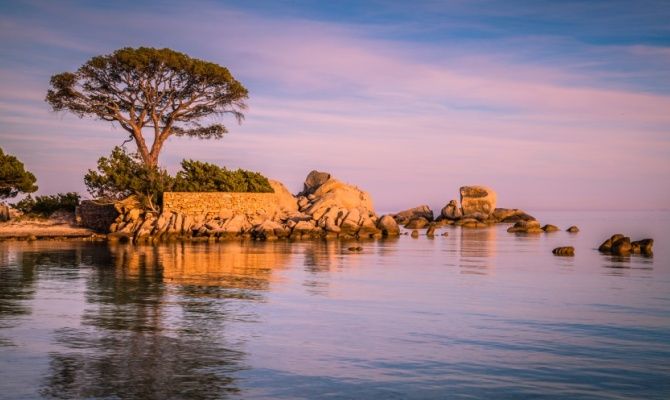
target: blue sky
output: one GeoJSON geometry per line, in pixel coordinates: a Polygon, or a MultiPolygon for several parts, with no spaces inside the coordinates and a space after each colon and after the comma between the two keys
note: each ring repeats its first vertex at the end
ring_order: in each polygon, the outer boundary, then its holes
{"type": "Polygon", "coordinates": [[[43,101],[50,75],[75,68],[93,56],[127,46],[169,47],[226,66],[251,91],[246,121],[240,126],[226,119],[231,134],[218,142],[176,139],[169,141],[160,163],[173,172],[182,158],[197,158],[227,166],[257,170],[282,181],[296,192],[309,169],[324,169],[371,192],[379,210],[392,210],[424,203],[437,207],[456,197],[460,184],[486,184],[498,191],[500,205],[533,209],[654,209],[670,207],[670,29],[670,2],[656,1],[349,1],[327,2],[321,1],[97,2],[0,2],[0,146],[21,158],[37,174],[42,194],[73,190],[84,192],[82,173],[126,138],[121,129],[103,122],[52,113],[43,101]]]}

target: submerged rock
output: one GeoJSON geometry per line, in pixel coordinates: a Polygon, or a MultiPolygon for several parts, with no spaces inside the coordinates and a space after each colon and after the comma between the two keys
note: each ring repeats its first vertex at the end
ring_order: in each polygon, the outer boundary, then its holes
{"type": "Polygon", "coordinates": [[[519,221],[526,221],[535,220],[535,218],[524,211],[519,209],[496,208],[491,216],[498,222],[505,223],[515,223],[519,221]]]}
{"type": "Polygon", "coordinates": [[[574,252],[574,247],[570,246],[567,246],[563,247],[558,247],[552,250],[552,254],[559,256],[574,256],[575,250],[574,252]]]}
{"type": "Polygon", "coordinates": [[[511,227],[507,229],[507,232],[514,233],[540,233],[544,232],[540,226],[539,222],[535,220],[531,220],[529,221],[519,221],[511,227]]]}
{"type": "Polygon", "coordinates": [[[545,224],[541,229],[545,232],[554,232],[559,231],[559,228],[557,226],[549,224],[545,224]]]}

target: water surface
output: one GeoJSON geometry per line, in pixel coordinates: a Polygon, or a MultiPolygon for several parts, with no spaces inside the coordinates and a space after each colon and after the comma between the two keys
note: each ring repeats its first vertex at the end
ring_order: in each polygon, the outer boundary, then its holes
{"type": "Polygon", "coordinates": [[[244,242],[135,246],[69,242],[0,242],[0,398],[340,398],[670,398],[670,253],[665,242],[670,232],[670,213],[569,213],[534,213],[543,221],[565,227],[576,223],[583,230],[576,235],[565,232],[529,236],[509,234],[503,225],[481,230],[444,229],[450,236],[443,237],[361,242],[244,242]],[[657,239],[654,257],[631,256],[623,258],[600,254],[594,249],[613,232],[657,239]],[[575,245],[576,257],[554,257],[550,250],[559,245],[575,245]],[[363,247],[361,254],[346,249],[355,244],[363,247]]]}

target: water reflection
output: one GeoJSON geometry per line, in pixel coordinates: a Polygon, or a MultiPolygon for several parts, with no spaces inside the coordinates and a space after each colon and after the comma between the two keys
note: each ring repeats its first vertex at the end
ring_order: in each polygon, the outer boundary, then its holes
{"type": "Polygon", "coordinates": [[[473,229],[465,228],[459,229],[459,244],[461,273],[468,274],[472,274],[485,275],[489,273],[489,269],[494,266],[495,255],[497,250],[496,246],[497,231],[496,227],[488,227],[480,229],[473,229]]]}
{"type": "MultiPolygon", "coordinates": [[[[228,325],[240,321],[255,321],[254,314],[244,310],[244,300],[262,300],[260,292],[268,289],[275,268],[284,267],[291,254],[272,250],[272,244],[231,243],[217,246],[177,244],[157,247],[109,246],[81,246],[68,252],[73,256],[66,260],[61,255],[59,263],[79,266],[83,260],[98,265],[87,274],[84,294],[86,307],[81,316],[80,324],[69,323],[67,328],[59,328],[54,333],[54,340],[59,350],[50,353],[49,373],[40,392],[43,396],[57,398],[110,397],[119,398],[223,398],[240,390],[233,374],[245,368],[244,341],[226,337],[228,325]]],[[[26,268],[38,261],[27,251],[19,254],[26,268]]],[[[23,274],[25,281],[32,282],[31,274],[23,274]]],[[[41,256],[40,263],[50,263],[41,256]]]]}

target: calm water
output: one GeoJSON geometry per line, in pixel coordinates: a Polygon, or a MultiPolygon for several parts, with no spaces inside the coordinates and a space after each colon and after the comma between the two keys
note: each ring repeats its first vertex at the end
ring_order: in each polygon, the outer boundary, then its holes
{"type": "Polygon", "coordinates": [[[670,398],[670,213],[535,213],[541,220],[564,227],[577,223],[583,231],[578,234],[558,233],[524,237],[506,233],[505,225],[483,230],[445,229],[450,236],[361,243],[364,252],[351,255],[340,242],[184,244],[133,247],[118,245],[54,242],[0,242],[0,398],[359,398],[670,398]],[[635,256],[619,259],[599,254],[594,248],[612,232],[657,239],[654,258],[635,256]],[[550,250],[559,245],[575,245],[575,258],[554,257],[550,250]]]}

